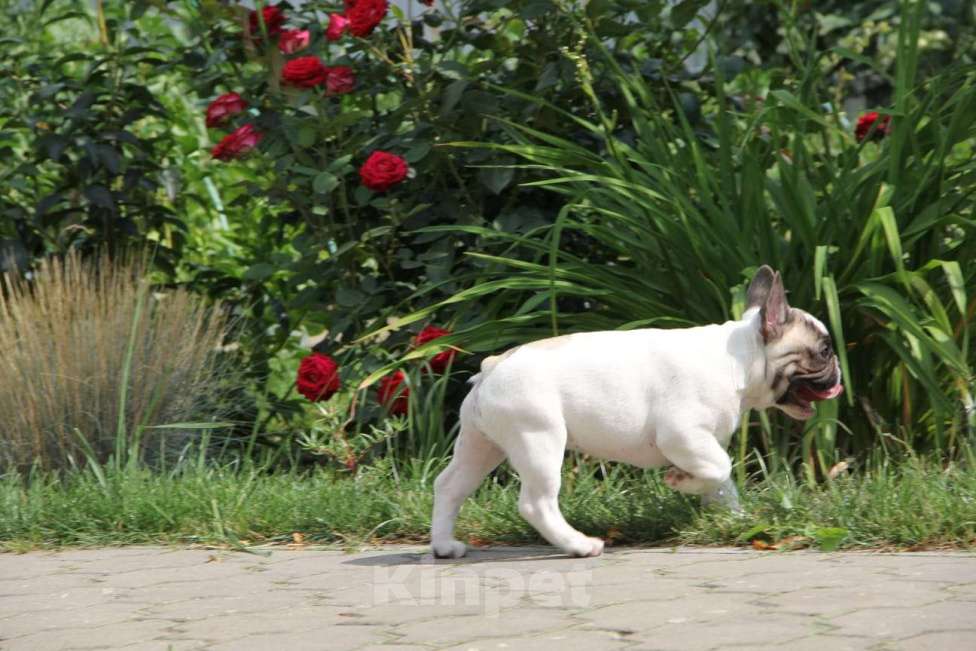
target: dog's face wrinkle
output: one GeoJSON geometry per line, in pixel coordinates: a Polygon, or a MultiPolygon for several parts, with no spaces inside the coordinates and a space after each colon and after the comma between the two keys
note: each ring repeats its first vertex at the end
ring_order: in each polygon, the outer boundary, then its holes
{"type": "Polygon", "coordinates": [[[770,387],[776,397],[777,403],[787,394],[795,374],[792,368],[797,362],[789,362],[776,368],[770,387]]]}
{"type": "Polygon", "coordinates": [[[806,338],[813,334],[817,337],[813,346],[802,344],[780,353],[774,354],[769,361],[769,365],[773,367],[772,380],[769,385],[775,397],[775,402],[780,405],[789,404],[791,390],[796,382],[803,382],[816,385],[833,384],[832,378],[835,356],[830,348],[830,337],[822,332],[815,324],[806,319],[795,319],[796,327],[803,327],[803,333],[792,332],[792,336],[806,338]],[[819,351],[824,350],[825,343],[829,354],[822,356],[819,351]]]}

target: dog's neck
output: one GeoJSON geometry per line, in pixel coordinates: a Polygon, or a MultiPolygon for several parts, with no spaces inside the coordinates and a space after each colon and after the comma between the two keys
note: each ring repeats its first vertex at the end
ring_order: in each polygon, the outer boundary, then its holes
{"type": "Polygon", "coordinates": [[[732,321],[727,324],[730,328],[728,349],[735,361],[733,371],[740,400],[742,414],[750,409],[764,409],[774,404],[775,400],[767,375],[767,366],[766,347],[760,332],[760,320],[759,307],[748,309],[739,321],[732,321]]]}

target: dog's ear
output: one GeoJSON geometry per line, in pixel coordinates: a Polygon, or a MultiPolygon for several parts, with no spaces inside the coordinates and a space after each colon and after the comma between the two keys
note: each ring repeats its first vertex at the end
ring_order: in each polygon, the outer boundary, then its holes
{"type": "Polygon", "coordinates": [[[781,336],[785,325],[789,320],[790,308],[787,301],[785,289],[779,272],[774,272],[771,286],[764,303],[760,308],[761,324],[760,330],[765,342],[769,342],[781,336]]]}
{"type": "Polygon", "coordinates": [[[761,307],[764,305],[772,287],[773,281],[776,274],[770,266],[766,265],[762,265],[756,273],[749,286],[747,292],[747,309],[757,307],[761,307]]]}

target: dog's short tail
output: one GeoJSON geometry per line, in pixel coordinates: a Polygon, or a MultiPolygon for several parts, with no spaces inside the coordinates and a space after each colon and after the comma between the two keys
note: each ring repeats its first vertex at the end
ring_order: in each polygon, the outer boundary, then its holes
{"type": "Polygon", "coordinates": [[[518,346],[498,355],[486,357],[481,363],[480,368],[480,372],[472,376],[468,381],[473,387],[477,387],[484,376],[497,366],[500,362],[513,354],[519,347],[518,346]]]}
{"type": "Polygon", "coordinates": [[[472,387],[462,404],[461,411],[462,429],[466,420],[477,429],[482,430],[479,423],[481,416],[478,400],[478,387],[484,379],[498,364],[516,351],[518,346],[498,355],[486,357],[481,363],[480,372],[469,378],[468,382],[472,387]]]}

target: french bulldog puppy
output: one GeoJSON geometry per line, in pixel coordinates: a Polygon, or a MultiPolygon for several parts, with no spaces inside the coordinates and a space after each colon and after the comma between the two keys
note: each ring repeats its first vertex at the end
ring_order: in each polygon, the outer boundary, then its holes
{"type": "Polygon", "coordinates": [[[565,449],[576,449],[593,456],[649,468],[670,466],[664,481],[678,491],[735,501],[730,459],[725,449],[744,411],[775,407],[800,420],[813,416],[812,402],[838,397],[843,391],[840,368],[826,326],[807,312],[789,306],[780,274],[763,265],[748,288],[748,307],[741,320],[685,329],[649,329],[570,334],[523,345],[484,360],[460,409],[461,426],[451,463],[436,479],[431,535],[434,556],[461,557],[466,547],[452,536],[461,503],[506,457],[521,477],[519,511],[547,541],[573,556],[594,556],[602,553],[604,541],[582,534],[567,523],[559,509],[558,498],[565,449]]]}

